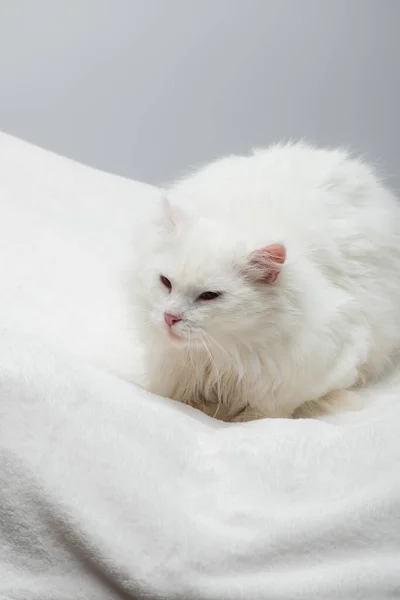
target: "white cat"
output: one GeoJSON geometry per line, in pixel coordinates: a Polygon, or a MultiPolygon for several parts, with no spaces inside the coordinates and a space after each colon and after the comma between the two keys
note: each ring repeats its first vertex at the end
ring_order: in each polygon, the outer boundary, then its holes
{"type": "Polygon", "coordinates": [[[320,150],[301,144],[278,145],[246,157],[234,156],[218,160],[179,182],[169,190],[161,225],[145,233],[147,238],[138,275],[140,322],[146,354],[147,377],[144,385],[149,391],[194,405],[219,418],[230,420],[294,416],[321,408],[315,402],[346,404],[352,397],[344,391],[381,374],[400,345],[400,207],[367,166],[342,151],[320,150]]]}

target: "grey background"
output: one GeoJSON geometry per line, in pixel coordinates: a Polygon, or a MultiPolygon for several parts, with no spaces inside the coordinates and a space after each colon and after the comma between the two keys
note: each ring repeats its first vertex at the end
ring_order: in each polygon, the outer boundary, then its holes
{"type": "Polygon", "coordinates": [[[398,188],[400,181],[399,126],[400,87],[400,0],[0,0],[0,129],[99,168],[158,184],[221,154],[246,151],[281,139],[302,138],[328,145],[345,145],[377,162],[383,174],[398,188]]]}

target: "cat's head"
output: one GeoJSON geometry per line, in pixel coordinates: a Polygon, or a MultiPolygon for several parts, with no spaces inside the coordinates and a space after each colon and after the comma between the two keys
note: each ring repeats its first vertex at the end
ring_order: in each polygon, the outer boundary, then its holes
{"type": "Polygon", "coordinates": [[[222,222],[191,218],[164,199],[163,218],[155,251],[150,254],[146,270],[146,280],[140,294],[145,304],[148,322],[174,344],[201,344],[213,342],[223,344],[229,338],[233,343],[242,341],[249,343],[261,334],[260,327],[275,322],[280,302],[279,282],[286,255],[285,247],[279,243],[269,243],[252,248],[249,238],[225,226],[222,222]]]}

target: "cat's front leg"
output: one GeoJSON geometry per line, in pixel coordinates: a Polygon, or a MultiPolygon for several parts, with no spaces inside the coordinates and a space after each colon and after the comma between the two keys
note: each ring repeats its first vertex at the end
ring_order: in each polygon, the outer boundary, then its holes
{"type": "Polygon", "coordinates": [[[317,400],[310,401],[306,402],[296,409],[293,414],[293,418],[315,418],[348,411],[359,411],[362,407],[362,403],[360,395],[356,391],[350,390],[334,390],[317,400]]]}
{"type": "Polygon", "coordinates": [[[229,421],[238,423],[239,422],[243,422],[241,423],[257,420],[264,419],[268,416],[256,409],[246,406],[235,415],[230,418],[229,421]]]}
{"type": "Polygon", "coordinates": [[[238,410],[231,406],[220,403],[208,401],[202,400],[195,403],[191,403],[192,406],[200,410],[207,415],[218,420],[226,422],[246,422],[266,418],[266,415],[255,409],[248,406],[238,410]]]}
{"type": "Polygon", "coordinates": [[[200,410],[205,414],[211,417],[221,421],[227,422],[231,422],[234,414],[231,407],[224,404],[210,401],[206,401],[203,399],[195,403],[191,403],[192,406],[200,410]]]}

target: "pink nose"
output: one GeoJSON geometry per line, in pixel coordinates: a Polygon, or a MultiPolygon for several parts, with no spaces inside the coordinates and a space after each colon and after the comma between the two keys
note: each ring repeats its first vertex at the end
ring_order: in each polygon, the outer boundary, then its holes
{"type": "Polygon", "coordinates": [[[179,316],[166,312],[164,313],[164,317],[166,324],[170,327],[171,327],[180,321],[181,321],[181,318],[179,316]]]}

